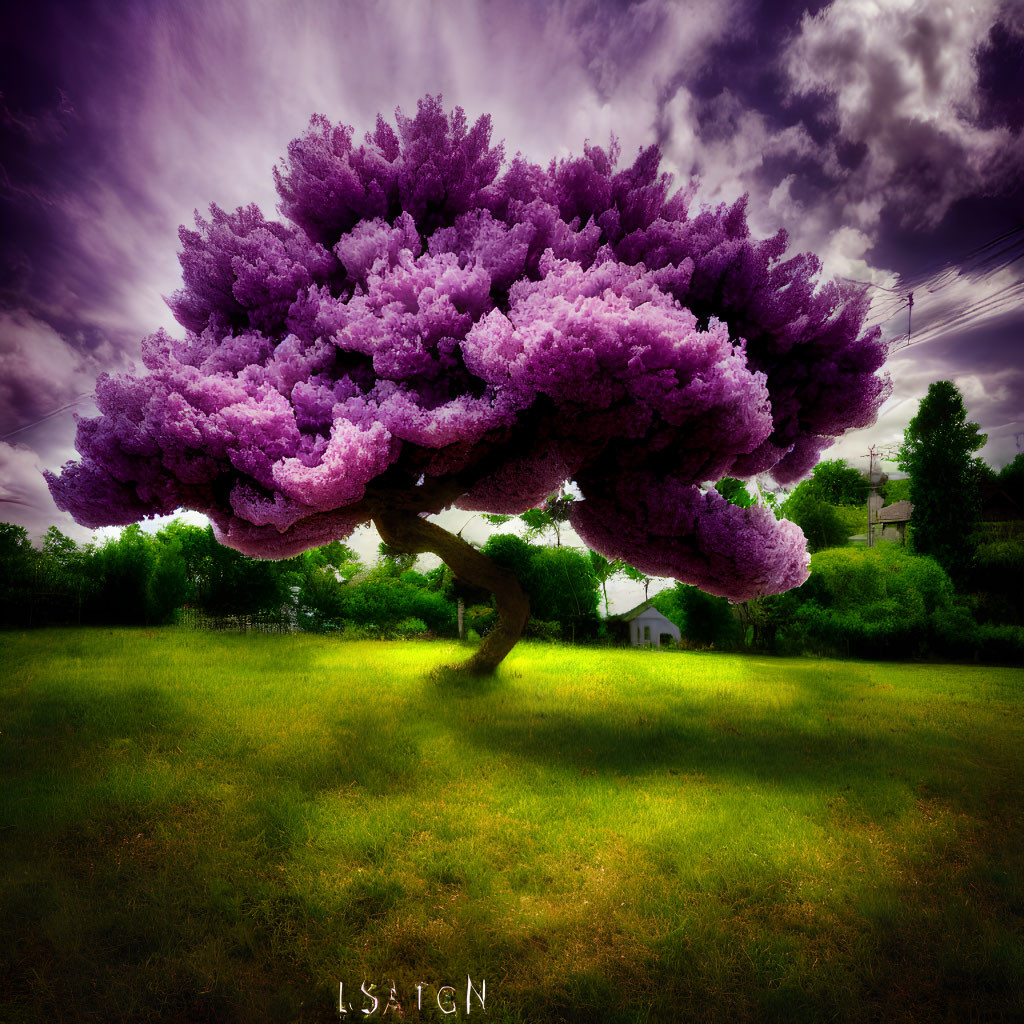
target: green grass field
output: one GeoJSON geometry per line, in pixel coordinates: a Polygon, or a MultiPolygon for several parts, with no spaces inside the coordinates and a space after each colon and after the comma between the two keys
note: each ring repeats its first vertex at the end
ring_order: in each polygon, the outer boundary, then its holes
{"type": "Polygon", "coordinates": [[[381,1018],[393,978],[406,1020],[464,1020],[466,976],[486,983],[486,1014],[474,996],[470,1019],[498,1021],[1010,1021],[1024,1018],[1024,831],[1021,820],[1024,672],[1012,669],[847,662],[519,645],[494,680],[473,686],[431,677],[430,669],[465,654],[444,643],[347,643],[316,636],[210,635],[168,630],[54,631],[0,635],[0,1021],[331,1021],[364,1019],[360,982],[376,983],[381,1018]],[[445,1017],[436,1006],[437,986],[454,986],[459,1012],[445,1017]],[[353,1010],[338,1017],[339,981],[353,1010]]]}

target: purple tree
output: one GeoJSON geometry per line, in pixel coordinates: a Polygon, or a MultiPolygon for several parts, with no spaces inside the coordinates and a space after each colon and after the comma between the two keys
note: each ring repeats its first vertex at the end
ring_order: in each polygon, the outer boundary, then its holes
{"type": "Polygon", "coordinates": [[[785,259],[786,235],[754,241],[745,222],[745,201],[690,214],[692,190],[671,192],[656,146],[641,151],[631,166],[617,171],[618,149],[584,146],[584,156],[540,167],[491,146],[488,116],[469,128],[462,109],[446,115],[439,98],[427,97],[413,119],[396,112],[397,130],[383,120],[356,146],[352,129],[315,116],[274,174],[284,222],[266,220],[256,206],[212,213],[181,232],[183,287],[168,300],[185,338],[159,331],[143,341],[144,376],[101,376],[95,389],[101,416],[79,421],[76,445],[83,458],[47,479],[57,505],[88,527],[122,524],[188,507],[210,516],[220,541],[255,557],[281,558],[344,536],[369,519],[395,550],[437,553],[458,576],[493,591],[501,618],[466,667],[491,672],[521,635],[529,603],[514,577],[424,517],[448,507],[520,514],[574,480],[584,498],[572,505],[571,524],[590,547],[652,575],[669,575],[735,600],[786,590],[806,579],[808,562],[802,533],[764,508],[730,505],[708,482],[770,471],[781,484],[798,479],[845,428],[870,424],[886,391],[879,330],[862,331],[867,299],[853,286],[816,283],[819,261],[807,254],[785,259]]]}

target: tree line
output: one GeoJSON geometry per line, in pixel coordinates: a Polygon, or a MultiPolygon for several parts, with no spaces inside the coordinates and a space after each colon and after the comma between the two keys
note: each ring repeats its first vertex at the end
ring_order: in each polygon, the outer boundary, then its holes
{"type": "MultiPolygon", "coordinates": [[[[879,490],[886,504],[907,498],[915,505],[908,546],[847,547],[851,535],[866,532],[869,482],[843,460],[825,460],[788,495],[752,494],[741,480],[726,478],[715,485],[728,501],[747,507],[759,499],[803,528],[812,557],[812,577],[797,590],[734,604],[681,583],[656,595],[654,605],[679,626],[689,646],[880,657],[945,656],[1017,660],[1024,649],[1019,581],[1024,570],[1024,536],[1012,527],[986,533],[980,520],[982,491],[995,488],[1011,503],[1024,508],[1024,454],[997,473],[974,455],[986,438],[967,419],[960,393],[948,381],[933,385],[908,429],[898,458],[911,477],[883,482],[879,490]]],[[[187,616],[217,621],[260,616],[309,630],[343,632],[347,637],[483,636],[497,619],[491,594],[457,579],[445,564],[421,573],[415,558],[380,545],[378,561],[368,567],[341,541],[280,561],[255,560],[216,542],[212,529],[174,520],[152,535],[131,524],[116,537],[80,545],[52,526],[36,548],[23,527],[0,523],[0,625],[7,628],[55,625],[162,625],[187,616]]],[[[484,555],[516,573],[531,601],[527,637],[591,642],[608,636],[608,583],[619,575],[648,587],[652,580],[628,564],[561,544],[573,497],[564,493],[519,516],[483,515],[499,529],[514,520],[523,535],[496,531],[483,548],[484,555]]]]}
{"type": "MultiPolygon", "coordinates": [[[[380,545],[380,556],[373,566],[364,565],[350,548],[337,541],[278,562],[251,558],[217,543],[212,530],[175,519],[152,535],[133,523],[105,541],[79,544],[51,526],[38,546],[33,545],[24,527],[0,523],[0,626],[11,628],[59,625],[161,625],[176,622],[183,610],[209,619],[290,616],[298,627],[321,631],[344,631],[351,636],[457,636],[461,605],[463,634],[484,635],[495,618],[488,593],[458,581],[444,564],[424,573],[415,569],[415,558],[380,545]]],[[[600,581],[587,554],[574,548],[546,546],[505,532],[491,536],[483,551],[496,561],[515,570],[528,589],[533,614],[528,632],[545,638],[592,639],[598,635],[600,581]]],[[[543,523],[547,513],[535,509],[543,523]]]]}
{"type": "MultiPolygon", "coordinates": [[[[78,544],[51,526],[39,547],[32,546],[23,527],[0,523],[0,624],[7,628],[61,625],[158,625],[176,622],[183,614],[217,621],[260,616],[280,619],[284,609],[299,628],[363,638],[457,637],[486,635],[496,617],[489,595],[456,579],[445,564],[424,572],[415,568],[415,558],[381,547],[376,564],[365,566],[346,545],[336,542],[283,561],[254,560],[216,542],[212,530],[175,520],[152,535],[133,525],[101,543],[78,544]]],[[[1024,542],[1019,539],[982,543],[967,589],[959,589],[935,557],[883,542],[873,549],[827,545],[813,554],[811,578],[797,590],[734,604],[681,583],[654,596],[654,605],[682,629],[686,645],[697,649],[744,650],[881,658],[938,657],[1016,662],[1024,656],[1019,580],[1024,566],[1024,542]]],[[[484,553],[517,573],[532,601],[528,637],[589,643],[609,638],[608,622],[598,615],[608,578],[636,572],[592,552],[534,542],[552,524],[544,521],[545,510],[533,510],[534,536],[499,532],[489,537],[484,553]]],[[[831,466],[807,483],[839,476],[831,466]]],[[[735,501],[751,497],[725,484],[735,501]]]]}

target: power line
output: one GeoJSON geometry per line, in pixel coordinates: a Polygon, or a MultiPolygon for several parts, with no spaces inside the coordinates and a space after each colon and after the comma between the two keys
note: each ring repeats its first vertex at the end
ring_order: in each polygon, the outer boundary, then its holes
{"type": "Polygon", "coordinates": [[[994,272],[1024,255],[1024,225],[1019,225],[993,238],[965,254],[958,260],[946,260],[941,263],[935,263],[909,277],[898,276],[899,291],[912,290],[930,283],[932,292],[939,290],[957,276],[965,276],[976,269],[986,268],[986,273],[994,272]]]}
{"type": "Polygon", "coordinates": [[[909,293],[926,288],[932,294],[942,290],[956,279],[969,276],[980,270],[987,276],[1012,264],[1024,257],[1024,224],[1008,230],[967,252],[958,260],[946,260],[934,263],[907,277],[898,274],[895,286],[887,286],[846,278],[842,279],[891,295],[874,304],[882,307],[881,313],[875,315],[887,316],[893,308],[892,303],[899,305],[906,302],[906,297],[909,293]]]}
{"type": "Polygon", "coordinates": [[[912,344],[929,341],[956,327],[962,327],[998,313],[1024,292],[1024,281],[1013,282],[995,292],[958,309],[949,310],[925,326],[915,338],[910,330],[915,291],[935,295],[959,280],[988,278],[1024,258],[1024,225],[1017,225],[967,252],[958,263],[949,261],[925,269],[910,277],[898,276],[894,286],[884,286],[869,282],[858,282],[880,293],[872,302],[865,326],[879,328],[907,309],[907,332],[889,340],[890,354],[912,344]]]}
{"type": "Polygon", "coordinates": [[[962,327],[975,321],[998,313],[1005,307],[1010,308],[1011,300],[1024,295],[1024,281],[1018,281],[999,290],[958,311],[949,314],[944,318],[925,327],[915,342],[919,342],[933,339],[955,327],[962,327]]]}
{"type": "Polygon", "coordinates": [[[13,436],[40,424],[53,417],[75,406],[84,398],[95,398],[95,392],[81,393],[74,400],[47,414],[34,421],[16,428],[0,437],[0,441],[4,441],[13,436]]]}

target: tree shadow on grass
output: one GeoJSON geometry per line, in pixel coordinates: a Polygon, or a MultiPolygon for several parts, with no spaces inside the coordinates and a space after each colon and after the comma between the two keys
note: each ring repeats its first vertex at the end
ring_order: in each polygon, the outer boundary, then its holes
{"type": "MultiPolygon", "coordinates": [[[[321,792],[355,785],[373,796],[415,786],[423,770],[416,716],[481,753],[549,767],[558,780],[585,774],[639,780],[656,773],[839,789],[849,782],[883,779],[895,768],[911,780],[935,773],[931,732],[917,728],[913,737],[887,731],[878,718],[858,729],[847,716],[834,728],[799,704],[790,716],[734,704],[717,713],[705,702],[677,703],[667,710],[624,704],[553,711],[524,708],[499,675],[490,689],[447,687],[435,680],[403,704],[322,711],[324,730],[314,745],[301,735],[272,753],[255,750],[232,755],[258,778],[260,798],[243,808],[260,840],[249,845],[237,831],[225,833],[234,850],[222,855],[222,838],[206,838],[203,852],[161,846],[151,827],[153,818],[177,813],[173,806],[80,808],[86,828],[67,830],[53,867],[75,878],[41,877],[16,885],[7,904],[8,986],[17,1009],[33,1004],[56,1018],[75,1000],[95,1019],[118,1019],[121,996],[110,976],[115,961],[141,1019],[291,1020],[312,1005],[328,1006],[329,991],[316,989],[304,940],[344,935],[347,950],[360,945],[408,896],[386,860],[394,838],[386,835],[379,861],[346,880],[343,895],[318,911],[284,867],[307,836],[305,813],[321,792]],[[90,890],[85,923],[63,949],[51,935],[65,895],[79,888],[90,890]],[[213,979],[222,990],[216,1005],[190,1003],[213,979]]],[[[20,697],[2,710],[19,747],[4,748],[9,779],[48,772],[79,783],[90,765],[107,766],[106,747],[125,737],[172,745],[193,726],[184,708],[164,692],[138,688],[81,699],[69,690],[40,699],[20,697]]],[[[915,875],[889,903],[903,914],[887,924],[883,910],[873,911],[864,968],[843,959],[832,995],[860,986],[891,957],[896,965],[874,991],[861,991],[857,1007],[894,1010],[873,1018],[910,1019],[907,1002],[886,998],[886,986],[907,988],[907,977],[925,979],[933,963],[951,971],[957,942],[972,950],[986,938],[985,922],[944,920],[949,900],[915,904],[929,879],[915,875]]],[[[703,977],[699,972],[709,956],[730,957],[730,971],[750,962],[749,1001],[738,1006],[753,1019],[785,1016],[781,1009],[756,1002],[780,980],[775,961],[748,947],[687,947],[661,946],[653,962],[629,963],[623,972],[642,971],[666,993],[661,1020],[674,1020],[703,977]]],[[[583,966],[568,985],[563,1008],[549,992],[534,990],[538,1019],[611,1020],[612,992],[583,966]]],[[[980,985],[990,992],[989,1010],[1004,998],[1014,971],[992,960],[997,946],[989,939],[988,952],[941,989],[944,998],[980,985]]],[[[547,955],[518,947],[494,922],[503,966],[522,977],[547,955]]],[[[410,970],[445,954],[425,952],[425,931],[406,951],[410,970]]],[[[964,877],[961,896],[986,884],[983,864],[964,877]]],[[[621,1020],[643,1019],[639,996],[623,1004],[621,1020]]],[[[707,1020],[729,1020],[731,1007],[707,1002],[707,1020]]],[[[822,1019],[809,999],[790,1019],[822,1019]]],[[[949,871],[965,848],[966,839],[950,851],[949,871]]],[[[938,997],[923,1005],[939,1014],[944,1005],[938,997]]],[[[950,1005],[969,1011],[967,997],[950,1005]]]]}
{"type": "MultiPolygon", "coordinates": [[[[447,700],[447,694],[431,682],[425,686],[414,713],[444,725],[464,744],[499,756],[544,766],[567,777],[590,776],[639,779],[657,775],[702,776],[708,779],[768,783],[804,789],[855,783],[893,785],[897,779],[905,786],[936,776],[938,750],[948,759],[949,734],[921,724],[910,730],[888,724],[879,713],[859,724],[853,713],[842,711],[831,721],[825,709],[801,701],[789,711],[770,709],[763,713],[741,703],[724,706],[719,714],[703,700],[645,711],[637,705],[583,706],[574,711],[525,709],[509,701],[447,700]]],[[[971,805],[971,795],[950,789],[942,795],[960,809],[971,805]]],[[[985,740],[966,730],[957,738],[966,753],[985,740]]]]}
{"type": "Polygon", "coordinates": [[[0,746],[0,775],[4,780],[5,799],[0,802],[5,817],[16,806],[19,790],[37,788],[42,782],[51,790],[65,778],[77,785],[107,771],[118,759],[118,743],[123,744],[126,752],[132,743],[154,743],[175,746],[190,727],[191,717],[183,702],[170,696],[165,690],[146,686],[126,686],[115,691],[79,693],[69,686],[52,687],[41,693],[0,695],[0,718],[4,722],[0,746]]]}
{"type": "Polygon", "coordinates": [[[920,856],[897,855],[895,865],[863,888],[848,880],[842,900],[823,899],[820,917],[789,892],[787,874],[763,881],[759,892],[778,894],[775,903],[732,901],[728,916],[694,921],[666,932],[651,944],[656,956],[650,969],[659,995],[655,1019],[679,1019],[724,1020],[867,1021],[1024,1020],[1024,944],[1019,935],[1019,908],[1009,876],[998,889],[989,883],[995,866],[1021,863],[1017,837],[992,827],[980,835],[970,829],[952,839],[934,837],[920,856]]]}
{"type": "Polygon", "coordinates": [[[355,789],[375,795],[400,792],[414,786],[422,758],[416,737],[405,721],[405,715],[365,708],[346,708],[343,715],[332,717],[327,712],[322,721],[323,733],[312,738],[301,735],[273,752],[255,752],[249,760],[268,785],[289,787],[305,797],[313,797],[320,792],[355,789]]]}
{"type": "Polygon", "coordinates": [[[488,674],[481,674],[467,670],[464,665],[456,662],[438,665],[427,674],[427,681],[439,695],[466,698],[489,696],[503,689],[509,676],[519,676],[515,671],[507,668],[488,674]]]}

